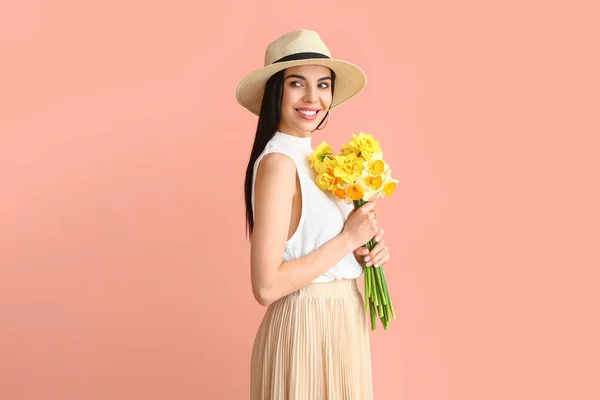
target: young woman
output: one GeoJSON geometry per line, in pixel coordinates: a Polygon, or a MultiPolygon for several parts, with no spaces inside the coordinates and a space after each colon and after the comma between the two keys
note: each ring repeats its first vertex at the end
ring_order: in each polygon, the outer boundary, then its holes
{"type": "Polygon", "coordinates": [[[329,51],[315,31],[301,30],[284,34],[267,47],[264,67],[250,74],[237,87],[237,102],[259,117],[255,139],[246,173],[245,190],[247,226],[251,242],[251,280],[254,297],[262,305],[268,307],[255,338],[251,361],[251,400],[268,400],[373,399],[369,335],[363,296],[355,280],[363,273],[362,258],[377,268],[391,259],[376,220],[375,202],[368,202],[358,210],[317,187],[314,173],[307,158],[312,149],[312,133],[325,127],[333,109],[362,91],[368,81],[363,71],[351,63],[332,59],[329,51]],[[374,237],[379,242],[370,253],[363,245],[374,237]]]}

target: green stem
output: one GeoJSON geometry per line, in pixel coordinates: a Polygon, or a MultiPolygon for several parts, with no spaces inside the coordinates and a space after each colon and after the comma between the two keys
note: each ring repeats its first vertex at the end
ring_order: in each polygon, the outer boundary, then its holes
{"type": "MultiPolygon", "coordinates": [[[[365,313],[369,307],[372,330],[376,330],[376,323],[375,325],[376,314],[378,314],[386,330],[389,327],[390,311],[394,319],[396,318],[387,286],[387,283],[381,267],[377,268],[368,267],[363,263],[364,272],[365,298],[365,313]]],[[[373,237],[365,246],[370,251],[375,247],[376,243],[373,237]]],[[[364,200],[353,201],[354,208],[357,209],[366,203],[364,200]]]]}
{"type": "Polygon", "coordinates": [[[375,276],[377,280],[378,285],[380,294],[380,296],[382,299],[382,303],[385,305],[389,304],[389,297],[386,289],[383,283],[383,281],[381,277],[382,273],[382,271],[381,267],[377,268],[376,269],[375,276]]]}
{"type": "Polygon", "coordinates": [[[385,289],[388,294],[389,303],[391,314],[394,319],[396,318],[396,316],[391,299],[389,296],[389,290],[387,285],[387,281],[385,277],[385,274],[382,274],[383,282],[385,286],[386,289],[385,289]]]}
{"type": "Polygon", "coordinates": [[[364,279],[365,283],[365,312],[369,311],[368,310],[369,305],[368,305],[371,293],[370,286],[368,285],[369,279],[368,274],[369,272],[365,265],[364,267],[365,269],[364,279]]]}
{"type": "Polygon", "coordinates": [[[376,330],[376,325],[375,314],[374,305],[371,301],[370,303],[369,301],[370,311],[371,327],[373,331],[376,330]]]}

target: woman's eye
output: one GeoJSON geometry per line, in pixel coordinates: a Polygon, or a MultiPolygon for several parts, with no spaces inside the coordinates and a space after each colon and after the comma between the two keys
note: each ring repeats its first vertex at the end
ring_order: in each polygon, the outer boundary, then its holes
{"type": "MultiPolygon", "coordinates": [[[[302,82],[298,81],[293,81],[289,84],[293,87],[300,87],[302,86],[302,82]]],[[[329,83],[322,83],[318,85],[318,87],[324,89],[329,88],[329,83]]]]}

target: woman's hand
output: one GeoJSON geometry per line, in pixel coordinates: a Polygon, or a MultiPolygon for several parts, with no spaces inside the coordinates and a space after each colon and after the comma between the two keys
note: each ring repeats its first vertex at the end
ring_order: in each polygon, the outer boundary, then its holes
{"type": "Polygon", "coordinates": [[[345,240],[348,245],[348,249],[354,249],[370,241],[375,236],[376,236],[379,230],[376,217],[375,203],[370,201],[364,204],[349,214],[346,220],[341,235],[345,236],[345,240]]]}
{"type": "Polygon", "coordinates": [[[360,247],[354,251],[354,255],[359,264],[363,265],[363,261],[367,261],[367,267],[372,266],[376,267],[380,267],[389,261],[390,257],[387,246],[386,247],[385,242],[382,238],[384,234],[384,230],[379,228],[379,231],[375,238],[377,243],[371,252],[365,247],[360,247]]]}

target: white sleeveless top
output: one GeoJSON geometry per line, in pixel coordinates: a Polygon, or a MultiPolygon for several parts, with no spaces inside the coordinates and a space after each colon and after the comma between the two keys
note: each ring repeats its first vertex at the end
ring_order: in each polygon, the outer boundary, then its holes
{"type": "MultiPolygon", "coordinates": [[[[295,162],[300,182],[302,197],[302,211],[298,227],[292,237],[287,241],[284,251],[284,262],[300,258],[307,255],[320,247],[339,234],[342,230],[347,217],[353,208],[352,204],[346,204],[329,192],[319,189],[315,182],[316,172],[310,168],[310,163],[307,157],[312,150],[311,137],[303,138],[294,136],[278,131],[267,145],[254,164],[251,201],[254,213],[254,186],[259,163],[265,155],[274,152],[282,153],[290,157],[295,162]]],[[[315,279],[313,283],[329,282],[335,279],[356,279],[363,273],[363,268],[356,260],[352,252],[346,255],[328,271],[315,279]]]]}

